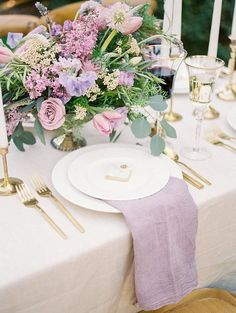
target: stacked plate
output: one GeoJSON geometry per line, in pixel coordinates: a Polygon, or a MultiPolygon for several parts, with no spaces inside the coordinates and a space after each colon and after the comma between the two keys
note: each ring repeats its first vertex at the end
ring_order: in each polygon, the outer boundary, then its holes
{"type": "Polygon", "coordinates": [[[102,144],[87,147],[73,152],[67,155],[58,162],[54,168],[52,174],[52,178],[53,184],[57,191],[66,199],[75,204],[85,208],[103,212],[118,213],[120,212],[102,200],[130,200],[147,197],[161,190],[168,182],[170,176],[174,176],[182,179],[182,174],[178,166],[166,156],[154,157],[144,148],[139,146],[123,144],[102,144]],[[126,180],[109,179],[111,170],[112,171],[124,167],[130,171],[126,180]]]}

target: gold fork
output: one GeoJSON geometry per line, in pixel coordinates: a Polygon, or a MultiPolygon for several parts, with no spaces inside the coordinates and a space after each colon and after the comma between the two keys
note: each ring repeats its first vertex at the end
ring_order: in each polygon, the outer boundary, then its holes
{"type": "Polygon", "coordinates": [[[67,236],[61,229],[51,218],[39,205],[38,203],[39,203],[37,199],[34,197],[26,184],[17,184],[16,187],[17,192],[20,199],[23,204],[28,207],[34,207],[39,211],[42,216],[54,229],[63,239],[67,239],[67,236]]]}
{"type": "Polygon", "coordinates": [[[236,140],[236,137],[232,136],[229,135],[224,132],[219,128],[217,127],[215,127],[214,130],[217,136],[221,138],[221,139],[230,140],[236,140]]]}
{"type": "Polygon", "coordinates": [[[45,197],[51,197],[58,206],[63,214],[67,217],[74,226],[82,233],[86,232],[85,231],[85,229],[83,227],[73,216],[63,204],[52,192],[48,187],[42,180],[40,177],[36,176],[35,176],[31,178],[31,181],[36,191],[40,196],[45,197]]]}
{"type": "Polygon", "coordinates": [[[224,147],[229,150],[234,151],[232,152],[236,152],[236,148],[230,145],[226,144],[217,138],[218,137],[212,136],[208,136],[207,139],[209,142],[215,145],[218,145],[224,147]]]}

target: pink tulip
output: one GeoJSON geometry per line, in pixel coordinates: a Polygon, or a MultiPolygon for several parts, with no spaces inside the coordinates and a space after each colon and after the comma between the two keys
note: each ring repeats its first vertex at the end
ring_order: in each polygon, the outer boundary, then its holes
{"type": "Polygon", "coordinates": [[[12,51],[6,47],[0,46],[0,64],[6,64],[10,62],[14,57],[14,55],[12,51]]]}
{"type": "Polygon", "coordinates": [[[128,35],[133,33],[138,30],[141,26],[144,18],[136,16],[132,16],[128,18],[127,21],[122,24],[122,27],[120,27],[120,32],[124,35],[128,35]]]}
{"type": "Polygon", "coordinates": [[[109,120],[101,114],[96,114],[93,119],[93,124],[94,126],[98,131],[100,133],[103,135],[108,136],[111,134],[112,130],[112,128],[109,120]]]}
{"type": "Polygon", "coordinates": [[[122,117],[122,116],[119,112],[112,110],[108,110],[110,111],[105,111],[101,114],[105,117],[110,121],[117,120],[121,119],[122,117]]]}

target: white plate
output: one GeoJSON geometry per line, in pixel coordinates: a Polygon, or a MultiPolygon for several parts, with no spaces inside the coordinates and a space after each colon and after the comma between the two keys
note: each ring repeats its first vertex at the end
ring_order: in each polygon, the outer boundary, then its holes
{"type": "MultiPolygon", "coordinates": [[[[52,182],[55,188],[59,194],[72,203],[84,208],[100,212],[111,213],[121,213],[119,211],[103,201],[89,196],[79,191],[70,184],[67,173],[69,165],[80,155],[97,149],[98,145],[92,145],[72,152],[68,154],[64,157],[58,161],[53,170],[52,175],[52,182]]],[[[182,173],[178,165],[163,154],[156,160],[161,159],[165,161],[169,168],[170,176],[173,176],[182,179],[182,173]]],[[[148,148],[133,145],[117,144],[117,146],[124,147],[128,147],[140,151],[140,150],[144,151],[148,148]]],[[[98,147],[103,148],[107,147],[108,144],[102,144],[98,147]]]]}
{"type": "Polygon", "coordinates": [[[108,146],[102,148],[98,144],[96,150],[90,151],[77,157],[68,168],[68,176],[71,183],[75,188],[89,196],[105,200],[132,200],[147,197],[161,190],[167,183],[169,179],[169,170],[167,164],[161,159],[152,157],[150,154],[142,150],[135,150],[127,145],[126,147],[121,147],[115,144],[106,145],[108,146]],[[126,164],[131,170],[131,175],[129,180],[125,182],[110,180],[106,179],[105,176],[110,173],[112,168],[119,168],[122,164],[126,164]]]}
{"type": "Polygon", "coordinates": [[[228,112],[227,116],[227,120],[230,126],[235,130],[236,130],[236,107],[234,107],[228,112]]]}

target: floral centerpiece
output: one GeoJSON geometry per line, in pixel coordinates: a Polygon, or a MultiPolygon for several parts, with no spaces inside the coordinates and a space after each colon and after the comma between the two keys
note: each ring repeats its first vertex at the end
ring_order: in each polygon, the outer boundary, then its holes
{"type": "MultiPolygon", "coordinates": [[[[157,26],[155,17],[148,15],[148,4],[142,5],[132,8],[126,4],[119,2],[107,8],[94,1],[88,1],[82,5],[80,10],[76,15],[74,21],[66,20],[63,25],[56,24],[50,19],[47,9],[40,3],[35,4],[47,22],[47,26],[41,25],[26,35],[10,33],[7,40],[7,45],[0,45],[0,64],[5,64],[0,70],[0,81],[2,89],[7,126],[8,135],[20,150],[24,150],[24,145],[36,143],[32,133],[25,131],[22,122],[28,119],[29,113],[35,117],[35,134],[45,143],[44,130],[54,130],[59,128],[63,131],[73,130],[74,136],[78,136],[78,129],[91,119],[98,132],[115,140],[119,135],[117,131],[123,123],[130,124],[134,135],[140,139],[150,135],[153,121],[150,114],[146,108],[150,106],[156,111],[162,111],[166,109],[166,105],[161,87],[161,80],[148,71],[151,62],[144,59],[142,50],[146,43],[161,35],[161,31],[157,26]]],[[[151,138],[151,150],[153,154],[158,155],[163,151],[165,144],[164,140],[160,134],[175,137],[175,130],[164,120],[163,115],[159,114],[158,125],[159,132],[151,138]]]]}

